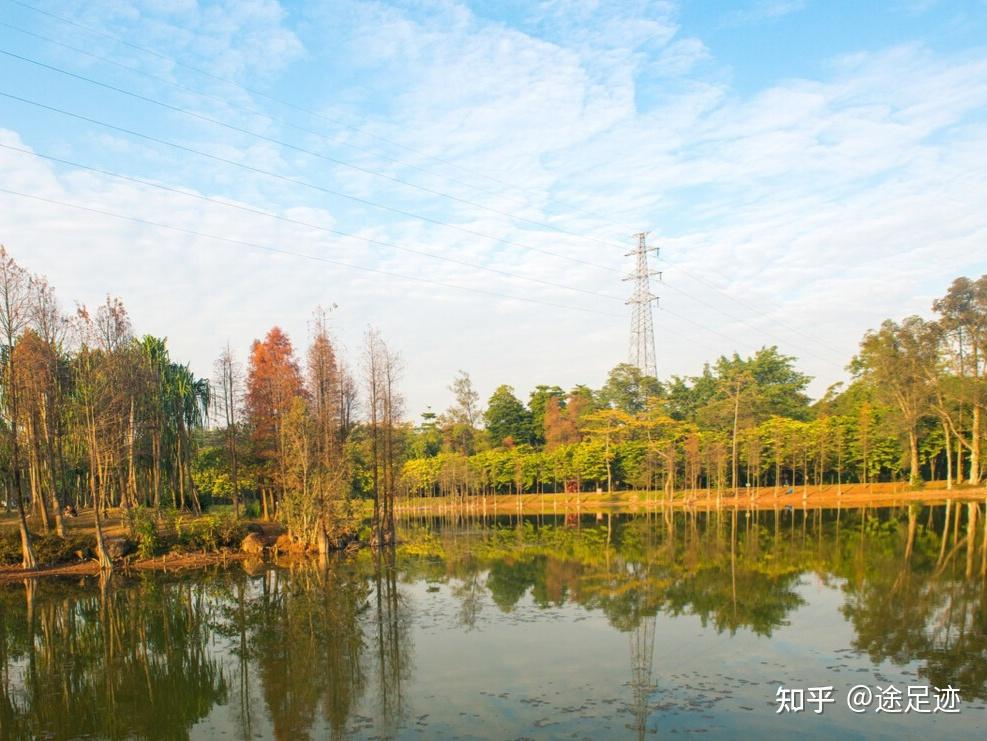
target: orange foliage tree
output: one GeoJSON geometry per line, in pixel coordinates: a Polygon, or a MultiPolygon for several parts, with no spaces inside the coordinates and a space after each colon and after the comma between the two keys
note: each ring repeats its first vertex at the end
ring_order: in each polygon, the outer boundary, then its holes
{"type": "Polygon", "coordinates": [[[295,398],[306,396],[302,378],[290,339],[278,326],[268,331],[263,341],[256,340],[252,343],[248,366],[246,404],[255,456],[262,465],[261,470],[273,470],[273,476],[262,477],[261,495],[265,518],[270,517],[276,504],[275,495],[277,491],[283,492],[285,484],[285,437],[282,423],[295,398]]]}

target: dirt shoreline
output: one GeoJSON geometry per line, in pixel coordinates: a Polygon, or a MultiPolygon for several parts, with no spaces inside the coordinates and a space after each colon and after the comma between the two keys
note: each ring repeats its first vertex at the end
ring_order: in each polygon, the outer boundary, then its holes
{"type": "MultiPolygon", "coordinates": [[[[257,557],[241,552],[228,551],[213,553],[199,553],[167,554],[149,559],[114,562],[114,573],[129,574],[138,572],[157,571],[165,573],[239,563],[257,557]]],[[[97,560],[87,560],[82,562],[52,565],[28,570],[15,566],[0,566],[0,584],[16,582],[28,579],[53,576],[95,576],[101,572],[97,560]]]]}
{"type": "Polygon", "coordinates": [[[706,490],[678,493],[674,499],[665,500],[661,492],[615,492],[609,495],[605,493],[500,495],[483,497],[471,497],[467,500],[440,498],[400,501],[395,511],[398,516],[446,515],[549,514],[563,514],[603,512],[645,512],[666,509],[690,511],[722,508],[737,509],[772,510],[781,508],[804,509],[851,507],[891,507],[914,503],[943,505],[946,501],[987,502],[987,487],[909,489],[906,485],[880,485],[869,487],[858,485],[842,487],[798,487],[776,491],[770,488],[752,492],[742,491],[737,495],[728,490],[719,494],[706,490]]]}
{"type": "MultiPolygon", "coordinates": [[[[902,506],[912,504],[944,504],[948,502],[987,502],[987,487],[939,488],[910,489],[905,484],[878,484],[874,485],[821,486],[798,487],[776,491],[772,488],[734,494],[729,490],[720,494],[707,490],[680,492],[671,501],[663,500],[661,492],[622,492],[607,493],[501,495],[463,499],[439,498],[399,500],[396,513],[399,519],[427,516],[447,517],[507,515],[588,515],[604,513],[639,513],[665,510],[694,512],[720,509],[773,510],[790,508],[794,510],[902,506]]],[[[167,573],[261,560],[258,555],[231,550],[209,553],[169,553],[149,559],[121,560],[114,565],[115,571],[125,574],[153,571],[167,573]]],[[[0,566],[0,585],[49,576],[94,576],[100,573],[98,561],[88,560],[83,562],[59,564],[28,570],[12,565],[0,566]]],[[[87,523],[80,521],[71,530],[76,533],[88,531],[87,523]]],[[[114,523],[110,530],[122,530],[122,523],[114,523]]]]}

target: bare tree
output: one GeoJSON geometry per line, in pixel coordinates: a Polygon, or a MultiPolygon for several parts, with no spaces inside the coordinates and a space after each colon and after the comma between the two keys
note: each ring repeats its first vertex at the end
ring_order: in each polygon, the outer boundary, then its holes
{"type": "Polygon", "coordinates": [[[69,321],[61,312],[53,288],[44,277],[36,277],[32,280],[31,324],[45,351],[43,356],[46,362],[40,374],[44,382],[38,386],[42,393],[37,401],[43,448],[57,532],[60,536],[64,536],[64,527],[62,513],[64,498],[61,488],[64,482],[61,439],[63,431],[62,418],[63,397],[59,365],[69,321]]]}
{"type": "Polygon", "coordinates": [[[367,394],[368,416],[371,450],[371,462],[374,493],[374,527],[378,544],[392,543],[394,538],[394,497],[396,490],[396,465],[398,454],[395,445],[394,429],[402,410],[402,399],[397,390],[397,383],[400,373],[400,357],[388,349],[376,328],[369,328],[366,333],[363,360],[363,365],[367,394]]]}
{"type": "Polygon", "coordinates": [[[315,451],[317,472],[315,477],[316,519],[316,541],[320,554],[326,554],[329,549],[329,531],[331,527],[331,520],[341,514],[338,506],[344,477],[344,471],[342,451],[343,429],[341,422],[341,407],[340,372],[335,350],[329,334],[326,309],[316,309],[311,342],[307,358],[307,377],[315,431],[315,451]]]}
{"type": "Polygon", "coordinates": [[[30,303],[30,278],[7,252],[5,247],[0,244],[0,330],[5,346],[5,405],[8,418],[11,454],[11,469],[15,498],[18,510],[19,526],[22,548],[22,560],[24,568],[33,568],[37,565],[27,524],[23,500],[18,428],[18,396],[15,372],[14,344],[28,322],[30,303]]]}
{"type": "Polygon", "coordinates": [[[215,363],[215,386],[218,394],[214,401],[216,413],[223,425],[231,473],[232,495],[235,517],[239,519],[240,509],[238,439],[239,424],[241,419],[243,375],[242,367],[236,360],[228,342],[215,363]]]}

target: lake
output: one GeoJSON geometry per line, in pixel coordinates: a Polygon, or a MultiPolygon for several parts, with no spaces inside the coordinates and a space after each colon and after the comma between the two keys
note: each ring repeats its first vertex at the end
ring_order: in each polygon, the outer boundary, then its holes
{"type": "Polygon", "coordinates": [[[970,738],[987,731],[987,597],[982,516],[969,533],[965,503],[960,523],[941,506],[874,509],[731,511],[445,520],[424,518],[402,522],[397,550],[376,554],[368,549],[321,564],[248,562],[196,572],[63,580],[53,578],[0,587],[0,738],[539,738],[650,738],[672,734],[700,734],[706,738],[792,735],[821,738],[970,738]],[[804,711],[779,713],[778,687],[834,702],[804,703],[804,711]],[[877,712],[904,708],[911,688],[931,687],[926,706],[914,688],[916,707],[929,710],[942,699],[941,712],[877,712]],[[872,693],[873,701],[859,714],[847,707],[848,693],[860,684],[872,693]],[[950,710],[947,685],[960,691],[954,714],[950,710]]]}

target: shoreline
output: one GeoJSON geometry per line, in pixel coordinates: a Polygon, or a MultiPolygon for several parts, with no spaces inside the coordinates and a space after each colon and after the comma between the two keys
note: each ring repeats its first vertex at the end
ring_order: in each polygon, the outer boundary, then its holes
{"type": "MultiPolygon", "coordinates": [[[[734,495],[730,491],[717,495],[707,490],[680,493],[672,500],[664,499],[661,492],[615,492],[609,495],[604,493],[497,495],[471,497],[465,500],[446,497],[422,498],[419,505],[408,499],[399,500],[395,513],[400,521],[412,520],[417,517],[485,517],[511,515],[599,516],[603,514],[716,511],[720,509],[758,511],[858,508],[888,508],[914,504],[943,505],[949,502],[976,503],[987,502],[987,487],[911,489],[901,484],[879,484],[874,486],[849,485],[842,490],[832,487],[798,487],[790,494],[772,489],[734,495]]],[[[167,553],[147,559],[120,560],[114,564],[114,573],[132,574],[142,572],[178,572],[252,561],[276,563],[285,556],[296,559],[308,555],[280,553],[248,553],[241,550],[224,549],[216,552],[167,553]]],[[[45,577],[90,577],[100,575],[99,563],[94,559],[80,562],[55,564],[27,570],[15,565],[0,565],[0,585],[45,577]]]]}
{"type": "MultiPolygon", "coordinates": [[[[203,553],[166,554],[149,559],[115,562],[113,572],[127,574],[137,572],[155,571],[165,573],[192,570],[217,565],[226,565],[258,558],[254,555],[236,551],[203,553]]],[[[28,570],[15,566],[0,566],[0,585],[31,579],[46,577],[98,576],[101,572],[97,560],[88,560],[75,563],[57,564],[28,570]]]]}
{"type": "Polygon", "coordinates": [[[797,486],[791,494],[767,488],[751,492],[742,491],[735,496],[731,489],[718,494],[706,490],[677,492],[674,498],[668,500],[662,492],[621,491],[610,494],[603,492],[590,492],[579,494],[540,494],[472,496],[464,500],[450,497],[422,498],[416,503],[408,499],[399,500],[394,513],[400,517],[461,515],[484,516],[529,514],[589,514],[595,512],[651,512],[669,509],[676,511],[690,511],[722,508],[772,511],[780,508],[805,509],[852,507],[891,507],[917,503],[926,504],[944,504],[948,501],[979,502],[987,501],[987,486],[973,486],[954,489],[938,488],[911,489],[905,485],[878,484],[871,487],[854,484],[842,488],[810,486],[807,490],[797,486]]]}

